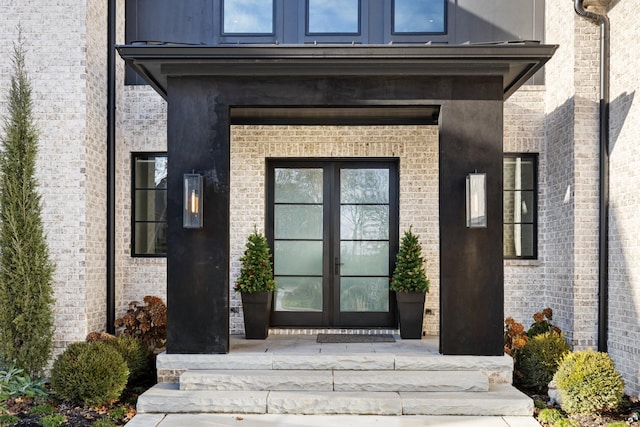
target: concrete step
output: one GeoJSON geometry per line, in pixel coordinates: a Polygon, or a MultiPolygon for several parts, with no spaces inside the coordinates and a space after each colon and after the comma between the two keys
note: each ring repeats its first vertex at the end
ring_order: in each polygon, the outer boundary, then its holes
{"type": "Polygon", "coordinates": [[[334,371],[334,391],[357,391],[380,392],[388,391],[441,392],[471,391],[478,392],[488,391],[489,384],[486,376],[479,372],[469,371],[340,371],[334,371]]]}
{"type": "Polygon", "coordinates": [[[271,391],[275,390],[286,391],[296,391],[300,390],[311,391],[333,391],[333,371],[313,371],[291,370],[286,371],[268,370],[197,370],[184,372],[180,377],[180,390],[250,390],[271,391]]]}
{"type": "Polygon", "coordinates": [[[137,411],[141,413],[255,413],[314,415],[343,414],[374,415],[470,415],[497,416],[531,416],[533,412],[533,403],[530,398],[509,385],[503,384],[490,386],[488,392],[355,392],[321,391],[198,391],[179,390],[178,384],[158,384],[140,396],[138,400],[137,411]]]}
{"type": "Polygon", "coordinates": [[[180,390],[227,390],[240,391],[244,390],[269,391],[369,391],[374,392],[395,391],[436,392],[473,391],[480,392],[488,390],[488,379],[483,373],[471,371],[393,371],[389,370],[375,371],[344,371],[264,370],[196,370],[183,373],[180,378],[180,390]]]}

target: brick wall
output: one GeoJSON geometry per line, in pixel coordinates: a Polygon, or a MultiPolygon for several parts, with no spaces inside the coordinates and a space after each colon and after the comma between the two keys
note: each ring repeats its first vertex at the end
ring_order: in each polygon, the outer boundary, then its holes
{"type": "MultiPolygon", "coordinates": [[[[427,273],[431,281],[431,287],[425,305],[433,314],[425,317],[425,331],[429,334],[437,334],[439,315],[439,269],[438,260],[439,242],[438,229],[438,143],[437,128],[428,126],[351,126],[347,127],[331,126],[232,126],[230,196],[231,237],[230,248],[231,270],[230,284],[232,285],[240,270],[239,259],[242,255],[247,237],[253,230],[254,224],[264,234],[265,202],[265,159],[271,157],[396,157],[400,159],[400,233],[412,226],[413,231],[421,237],[427,273]]],[[[232,313],[230,323],[231,333],[239,333],[243,331],[242,311],[236,314],[232,313]]],[[[241,307],[239,295],[231,291],[231,307],[241,307]]]]}
{"type": "Polygon", "coordinates": [[[546,184],[547,179],[545,150],[545,134],[544,130],[545,120],[545,86],[527,85],[518,90],[505,104],[504,111],[504,136],[503,149],[505,153],[538,153],[538,219],[539,223],[538,250],[538,260],[505,260],[504,265],[505,287],[504,316],[513,318],[527,326],[532,322],[532,314],[544,308],[545,302],[545,273],[544,269],[545,253],[544,227],[546,220],[546,212],[547,208],[546,197],[547,193],[546,184]]]}
{"type": "Polygon", "coordinates": [[[611,26],[610,145],[610,193],[609,304],[609,333],[608,350],[625,381],[627,393],[640,397],[640,241],[637,236],[640,225],[640,215],[638,211],[640,204],[640,159],[638,145],[640,138],[640,106],[637,99],[640,86],[637,71],[640,67],[640,57],[637,52],[637,41],[640,31],[637,22],[637,13],[640,8],[640,0],[627,0],[623,2],[613,2],[609,12],[611,26]]]}
{"type": "Polygon", "coordinates": [[[9,85],[12,45],[17,37],[17,25],[21,24],[26,52],[26,62],[33,88],[34,116],[40,133],[37,172],[42,198],[42,216],[49,244],[51,258],[57,267],[54,274],[55,318],[54,352],[60,352],[68,343],[84,339],[88,330],[104,326],[104,267],[101,258],[104,222],[100,215],[104,210],[104,188],[102,184],[104,129],[105,60],[106,4],[81,0],[68,0],[53,2],[42,0],[20,0],[3,4],[0,33],[0,115],[6,112],[5,95],[9,85]]]}
{"type": "Polygon", "coordinates": [[[548,243],[546,254],[547,290],[547,304],[555,310],[555,319],[574,348],[579,349],[596,345],[597,289],[597,254],[598,212],[597,208],[598,134],[597,98],[598,94],[598,40],[596,28],[576,15],[570,2],[564,3],[555,2],[547,4],[547,42],[559,44],[560,48],[547,67],[547,117],[546,134],[547,138],[548,204],[548,214],[543,233],[548,243]]]}

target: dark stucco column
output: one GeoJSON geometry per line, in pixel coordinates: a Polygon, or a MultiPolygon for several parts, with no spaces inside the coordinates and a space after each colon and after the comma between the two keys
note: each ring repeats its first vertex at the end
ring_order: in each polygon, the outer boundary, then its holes
{"type": "MultiPolygon", "coordinates": [[[[491,100],[490,96],[482,100],[469,100],[453,102],[444,106],[441,113],[440,140],[440,279],[441,306],[440,353],[451,355],[503,355],[503,274],[502,231],[503,115],[503,104],[501,99],[491,100]],[[466,229],[465,210],[465,179],[467,174],[476,170],[487,175],[487,202],[488,228],[466,229]]],[[[487,83],[486,89],[490,89],[491,84],[487,83]]]]}
{"type": "Polygon", "coordinates": [[[214,85],[203,85],[189,79],[174,78],[169,81],[168,118],[168,205],[167,304],[168,308],[167,331],[167,353],[226,353],[229,349],[229,185],[229,149],[230,143],[228,106],[221,102],[214,85]],[[204,175],[203,215],[204,229],[186,229],[182,227],[183,174],[194,171],[204,175]]]}

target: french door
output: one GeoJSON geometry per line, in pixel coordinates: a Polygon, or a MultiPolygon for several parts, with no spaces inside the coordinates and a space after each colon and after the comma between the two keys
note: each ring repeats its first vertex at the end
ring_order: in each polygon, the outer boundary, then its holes
{"type": "Polygon", "coordinates": [[[268,163],[268,194],[267,235],[274,254],[274,273],[277,284],[271,323],[275,326],[387,327],[397,325],[395,303],[388,286],[398,242],[398,181],[397,162],[388,160],[359,160],[294,160],[273,160],[268,163]]]}

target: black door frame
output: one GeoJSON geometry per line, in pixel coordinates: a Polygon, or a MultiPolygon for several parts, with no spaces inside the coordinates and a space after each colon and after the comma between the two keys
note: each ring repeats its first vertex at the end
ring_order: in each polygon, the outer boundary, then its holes
{"type": "Polygon", "coordinates": [[[345,166],[359,168],[389,168],[389,210],[389,277],[391,276],[395,262],[395,256],[398,250],[399,222],[399,158],[370,158],[274,158],[266,160],[266,236],[271,248],[274,248],[274,170],[279,167],[296,168],[322,168],[324,193],[323,202],[323,266],[322,270],[323,292],[323,312],[272,312],[271,322],[272,326],[289,327],[341,327],[345,328],[368,327],[397,327],[397,313],[394,293],[389,291],[389,311],[385,313],[377,312],[340,312],[339,278],[340,274],[336,256],[340,253],[340,229],[339,170],[345,166]]]}

